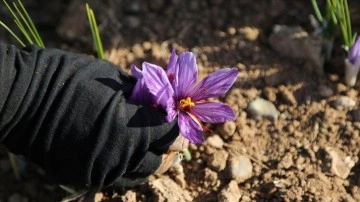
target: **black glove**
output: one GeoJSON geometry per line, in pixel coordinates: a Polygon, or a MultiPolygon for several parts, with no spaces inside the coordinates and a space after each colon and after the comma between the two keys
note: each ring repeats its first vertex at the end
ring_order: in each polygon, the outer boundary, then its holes
{"type": "Polygon", "coordinates": [[[33,46],[20,50],[11,45],[0,44],[0,142],[6,145],[12,153],[23,155],[42,167],[59,183],[74,186],[79,188],[96,187],[113,184],[119,178],[121,182],[125,178],[134,179],[146,177],[157,170],[162,160],[161,155],[168,151],[169,147],[180,134],[176,122],[164,123],[164,112],[153,108],[131,104],[127,98],[130,94],[136,81],[131,77],[127,76],[116,66],[103,60],[94,59],[84,55],[75,54],[55,49],[43,49],[33,46]]]}

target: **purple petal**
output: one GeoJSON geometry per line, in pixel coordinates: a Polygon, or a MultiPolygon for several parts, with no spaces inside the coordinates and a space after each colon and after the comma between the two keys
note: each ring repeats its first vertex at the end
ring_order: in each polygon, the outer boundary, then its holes
{"type": "Polygon", "coordinates": [[[170,82],[172,82],[172,80],[175,74],[176,66],[177,64],[178,66],[177,59],[178,61],[178,56],[176,54],[175,49],[173,49],[170,57],[169,62],[167,69],[167,71],[166,71],[169,78],[170,82]]]}
{"type": "Polygon", "coordinates": [[[220,123],[231,120],[235,120],[235,115],[232,109],[226,104],[215,102],[204,102],[202,103],[196,103],[191,109],[194,114],[203,122],[212,123],[220,123]]]}
{"type": "Polygon", "coordinates": [[[155,99],[156,104],[162,105],[161,106],[165,109],[169,108],[168,107],[168,103],[170,99],[173,99],[173,96],[174,92],[171,86],[167,76],[164,70],[160,67],[156,65],[148,63],[144,62],[146,63],[143,63],[143,77],[148,88],[151,94],[153,94],[155,99]]]}
{"type": "Polygon", "coordinates": [[[175,92],[175,96],[178,98],[183,98],[187,96],[190,88],[196,83],[198,75],[198,71],[196,63],[196,59],[193,53],[189,52],[185,52],[181,54],[180,53],[178,60],[177,59],[178,65],[175,65],[175,77],[173,82],[172,83],[173,88],[175,92]]]}
{"type": "Polygon", "coordinates": [[[142,71],[134,65],[132,63],[131,68],[131,73],[134,77],[138,79],[142,78],[142,71]]]}
{"type": "Polygon", "coordinates": [[[355,42],[351,48],[349,52],[348,58],[349,60],[353,65],[358,64],[360,63],[360,37],[357,37],[357,38],[355,42]]]}
{"type": "Polygon", "coordinates": [[[220,96],[226,93],[236,80],[238,74],[238,70],[234,68],[225,68],[214,72],[205,78],[192,89],[190,93],[190,97],[191,97],[193,101],[203,100],[208,98],[220,96]]]}
{"type": "Polygon", "coordinates": [[[129,99],[134,103],[136,104],[145,105],[149,105],[153,104],[153,96],[149,91],[149,90],[145,84],[145,83],[144,79],[138,79],[133,90],[131,95],[129,99]]]}
{"type": "Polygon", "coordinates": [[[168,103],[167,104],[167,108],[165,109],[167,113],[166,119],[168,122],[172,122],[178,114],[178,110],[176,108],[176,104],[174,99],[169,99],[168,103]]]}
{"type": "Polygon", "coordinates": [[[197,144],[199,144],[203,142],[204,140],[204,138],[202,134],[202,127],[198,124],[189,116],[185,113],[179,113],[178,122],[179,127],[180,129],[180,133],[187,139],[192,143],[197,144]]]}

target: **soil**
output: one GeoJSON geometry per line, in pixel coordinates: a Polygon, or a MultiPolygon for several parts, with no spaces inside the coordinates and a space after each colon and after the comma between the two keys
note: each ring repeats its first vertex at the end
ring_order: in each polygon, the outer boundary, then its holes
{"type": "MultiPolygon", "coordinates": [[[[308,63],[307,58],[291,58],[273,48],[269,41],[274,25],[300,26],[310,35],[313,31],[308,16],[313,13],[310,3],[306,1],[271,0],[267,1],[233,0],[205,0],[201,1],[183,0],[155,0],[151,1],[129,0],[115,0],[99,1],[88,1],[97,16],[107,58],[127,71],[132,63],[139,66],[145,60],[162,66],[166,66],[172,47],[179,52],[189,50],[196,54],[201,78],[223,67],[237,67],[241,73],[233,87],[225,96],[218,99],[227,103],[234,109],[237,115],[237,121],[208,126],[214,130],[205,134],[206,142],[201,145],[191,145],[189,149],[192,155],[192,161],[183,161],[164,174],[150,177],[148,182],[132,188],[119,190],[109,187],[94,195],[95,201],[360,201],[360,128],[359,85],[349,89],[343,82],[343,69],[340,45],[342,39],[337,35],[332,59],[324,65],[325,73],[322,74],[308,63]],[[262,98],[275,107],[275,112],[254,118],[253,113],[248,107],[251,102],[258,98],[262,98]]],[[[23,0],[38,27],[47,47],[55,47],[71,51],[95,55],[91,35],[87,23],[84,2],[78,0],[30,1],[23,0]]],[[[22,178],[20,182],[14,178],[5,149],[0,149],[0,202],[43,201],[59,201],[69,194],[47,179],[38,168],[30,163],[22,163],[22,178]]],[[[354,30],[358,31],[360,27],[359,2],[350,1],[354,30]]],[[[0,6],[0,20],[10,23],[10,17],[4,6],[0,6]]],[[[4,30],[0,28],[0,39],[8,43],[16,43],[4,30]]]]}

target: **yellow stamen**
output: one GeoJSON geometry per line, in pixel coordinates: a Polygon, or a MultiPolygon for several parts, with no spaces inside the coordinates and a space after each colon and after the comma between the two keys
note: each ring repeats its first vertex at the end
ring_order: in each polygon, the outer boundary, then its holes
{"type": "Polygon", "coordinates": [[[180,100],[179,104],[179,108],[182,110],[184,110],[186,108],[195,106],[195,105],[194,101],[193,103],[190,97],[188,97],[185,99],[180,100]]]}

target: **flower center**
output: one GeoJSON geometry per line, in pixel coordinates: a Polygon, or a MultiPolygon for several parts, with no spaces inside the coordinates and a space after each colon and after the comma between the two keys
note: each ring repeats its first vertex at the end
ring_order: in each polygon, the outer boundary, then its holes
{"type": "Polygon", "coordinates": [[[185,110],[194,106],[195,106],[195,105],[194,101],[193,103],[190,97],[188,97],[185,99],[180,100],[179,104],[179,108],[182,110],[185,110]]]}

